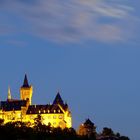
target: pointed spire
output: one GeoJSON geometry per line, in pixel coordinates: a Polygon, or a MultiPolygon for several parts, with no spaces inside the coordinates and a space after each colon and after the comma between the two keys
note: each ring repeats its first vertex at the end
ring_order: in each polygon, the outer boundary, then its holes
{"type": "Polygon", "coordinates": [[[8,95],[7,99],[10,100],[11,100],[11,91],[9,86],[8,89],[8,95]]]}
{"type": "Polygon", "coordinates": [[[25,73],[24,81],[22,87],[30,87],[28,83],[27,75],[25,73]]]}
{"type": "Polygon", "coordinates": [[[57,104],[64,105],[64,104],[59,92],[58,92],[53,102],[53,104],[57,104]]]}

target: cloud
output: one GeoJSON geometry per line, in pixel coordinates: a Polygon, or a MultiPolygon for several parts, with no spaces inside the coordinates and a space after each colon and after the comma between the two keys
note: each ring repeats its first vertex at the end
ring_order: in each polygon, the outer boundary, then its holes
{"type": "Polygon", "coordinates": [[[26,34],[30,34],[30,35],[39,37],[43,39],[48,40],[64,42],[78,42],[86,40],[95,40],[105,42],[115,42],[127,40],[130,36],[127,31],[129,29],[131,35],[132,22],[133,20],[133,14],[134,8],[130,6],[126,5],[122,2],[116,2],[109,0],[66,0],[68,1],[62,0],[30,0],[1,0],[0,3],[1,7],[0,8],[0,24],[7,24],[7,27],[0,27],[0,36],[2,36],[4,31],[5,31],[4,35],[8,33],[8,27],[10,28],[9,33],[12,27],[15,31],[15,36],[22,33],[26,34]]]}

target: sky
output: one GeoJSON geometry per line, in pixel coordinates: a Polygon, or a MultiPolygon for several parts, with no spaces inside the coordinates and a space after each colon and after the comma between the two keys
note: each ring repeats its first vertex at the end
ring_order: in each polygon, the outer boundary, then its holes
{"type": "Polygon", "coordinates": [[[19,89],[23,82],[25,73],[27,74],[29,83],[33,85],[33,104],[43,104],[52,103],[58,91],[59,91],[64,101],[67,102],[72,112],[73,122],[73,127],[76,128],[89,117],[96,126],[99,133],[103,127],[111,127],[116,132],[118,132],[131,138],[131,140],[139,140],[140,138],[139,132],[140,128],[140,110],[138,109],[140,105],[140,61],[140,27],[139,29],[140,21],[140,0],[80,0],[40,0],[0,0],[0,100],[6,100],[8,87],[10,86],[13,99],[14,98],[19,98],[19,89]]]}

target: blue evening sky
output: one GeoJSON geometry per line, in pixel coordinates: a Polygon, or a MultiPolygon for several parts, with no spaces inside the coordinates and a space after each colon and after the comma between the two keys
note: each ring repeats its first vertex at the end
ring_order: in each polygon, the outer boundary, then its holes
{"type": "Polygon", "coordinates": [[[111,127],[113,130],[129,137],[133,140],[139,140],[140,138],[139,132],[140,128],[140,49],[140,13],[140,1],[138,0],[81,0],[40,0],[23,0],[1,0],[0,3],[0,99],[4,101],[7,97],[7,92],[8,86],[10,86],[13,98],[19,98],[19,89],[23,82],[24,74],[26,73],[29,81],[33,86],[34,90],[33,97],[33,104],[46,104],[52,102],[57,92],[60,91],[62,97],[69,105],[72,112],[73,120],[73,127],[76,128],[88,117],[94,122],[97,127],[97,131],[101,131],[103,127],[111,127]]]}

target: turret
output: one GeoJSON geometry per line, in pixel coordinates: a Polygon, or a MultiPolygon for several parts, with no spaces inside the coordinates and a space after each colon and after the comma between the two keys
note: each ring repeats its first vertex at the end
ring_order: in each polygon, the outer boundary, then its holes
{"type": "Polygon", "coordinates": [[[72,128],[72,118],[71,113],[66,102],[64,105],[64,103],[59,92],[58,92],[53,102],[53,105],[58,105],[60,107],[64,114],[64,120],[66,123],[66,127],[70,128],[71,126],[72,128]]]}
{"type": "Polygon", "coordinates": [[[20,89],[20,96],[21,100],[28,100],[30,105],[32,104],[32,98],[33,88],[30,84],[29,86],[27,76],[25,73],[24,81],[23,84],[20,89]]]}
{"type": "Polygon", "coordinates": [[[12,99],[11,94],[10,87],[8,87],[8,93],[7,100],[11,100],[12,99]]]}
{"type": "Polygon", "coordinates": [[[92,137],[96,135],[96,126],[94,124],[90,119],[86,119],[86,121],[84,123],[79,126],[78,134],[84,136],[88,136],[88,138],[92,137]]]}

